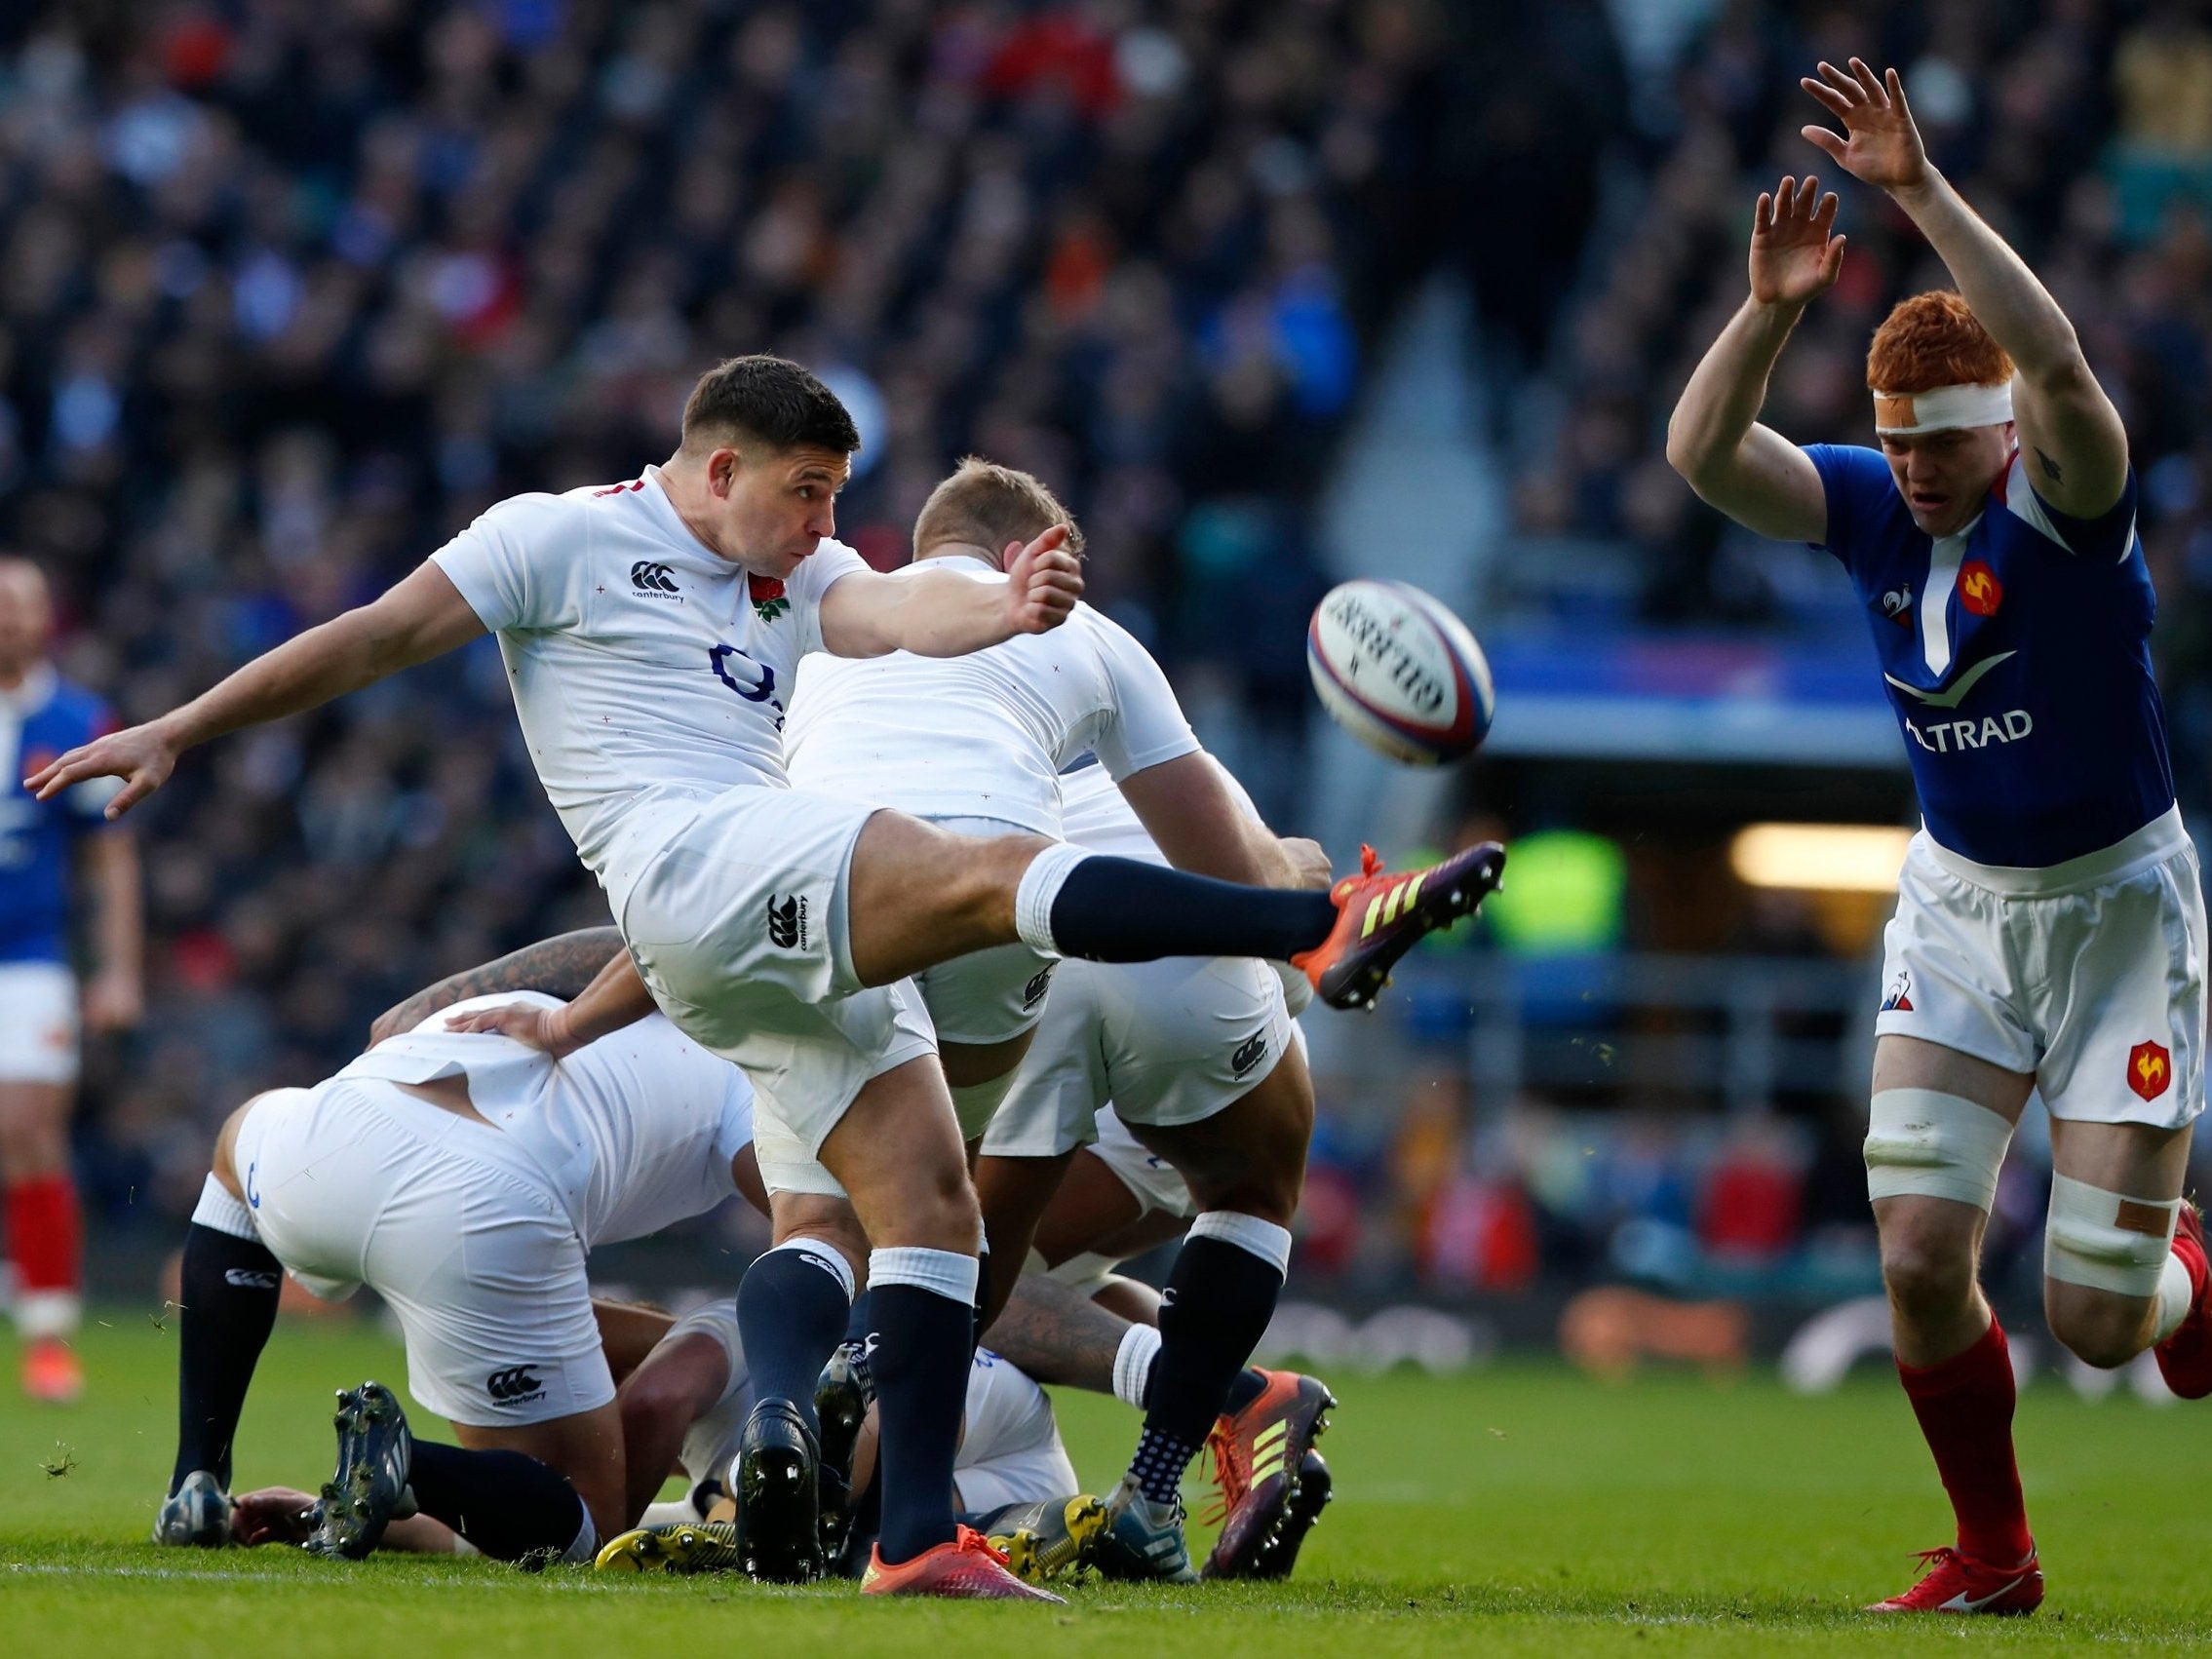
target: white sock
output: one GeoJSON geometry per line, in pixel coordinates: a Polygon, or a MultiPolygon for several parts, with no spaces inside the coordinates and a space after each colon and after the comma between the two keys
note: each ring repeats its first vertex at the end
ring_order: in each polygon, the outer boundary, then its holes
{"type": "Polygon", "coordinates": [[[2169,1254],[2162,1267],[2155,1297],[2156,1316],[2154,1342],[2161,1342],[2170,1337],[2186,1319],[2193,1300],[2193,1288],[2187,1270],[2180,1257],[2169,1254]]]}
{"type": "Polygon", "coordinates": [[[258,1240],[251,1210],[228,1190],[211,1171],[206,1178],[199,1201],[190,1218],[192,1222],[240,1239],[258,1240]]]}
{"type": "Polygon", "coordinates": [[[977,1256],[918,1247],[902,1247],[874,1250],[870,1256],[869,1279],[871,1289],[899,1284],[911,1285],[972,1307],[976,1299],[980,1277],[980,1264],[977,1256]]]}
{"type": "Polygon", "coordinates": [[[1271,1265],[1281,1274],[1286,1274],[1293,1242],[1292,1234],[1284,1227],[1242,1213],[1223,1211],[1206,1211],[1199,1215],[1188,1230],[1188,1238],[1211,1237],[1241,1249],[1271,1265]]]}
{"type": "Polygon", "coordinates": [[[1162,1345],[1161,1334],[1155,1327],[1138,1324],[1130,1327],[1122,1338],[1113,1366],[1113,1393],[1118,1400],[1135,1409],[1144,1409],[1152,1365],[1162,1345]]]}
{"type": "Polygon", "coordinates": [[[1063,954],[1051,932],[1050,910],[1072,868],[1094,855],[1061,841],[1035,856],[1019,882],[1015,901],[1017,933],[1021,941],[1039,952],[1057,957],[1063,954]]]}

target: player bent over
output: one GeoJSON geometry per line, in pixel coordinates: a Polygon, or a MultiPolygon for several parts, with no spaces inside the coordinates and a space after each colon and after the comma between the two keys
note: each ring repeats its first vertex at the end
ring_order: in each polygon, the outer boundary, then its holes
{"type": "Polygon", "coordinates": [[[460,1447],[412,1441],[396,1398],[376,1383],[340,1396],[338,1467],[309,1547],[353,1558],[372,1550],[390,1521],[419,1508],[495,1559],[583,1561],[631,1520],[622,1421],[584,1266],[594,1245],[645,1235],[706,1211],[750,1184],[753,1094],[742,1073],[654,1017],[556,1062],[540,1052],[499,1036],[427,1028],[387,1038],[316,1088],[272,1090],[244,1104],[223,1127],[182,1262],[178,1452],[156,1541],[215,1544],[226,1539],[232,1443],[247,1389],[276,1315],[281,1268],[323,1296],[369,1284],[398,1316],[407,1347],[409,1392],[454,1425],[460,1447]]]}
{"type": "Polygon", "coordinates": [[[747,1271],[739,1309],[761,1398],[746,1451],[745,1521],[764,1570],[798,1579],[818,1572],[811,1387],[843,1330],[864,1257],[882,1413],[884,1520],[872,1593],[1033,1596],[1012,1576],[974,1570],[947,1498],[972,1332],[980,1220],[949,1095],[907,977],[968,951],[1020,942],[1050,953],[1120,960],[1220,952],[1298,960],[1331,1002],[1363,1006],[1414,940],[1472,907],[1479,864],[1464,856],[1426,872],[1350,876],[1330,895],[1238,887],[1021,836],[980,840],[788,788],[779,747],[784,701],[802,653],[958,655],[1065,621],[1082,583],[1056,528],[1013,557],[1002,588],[927,567],[882,576],[834,540],[834,501],[859,441],[848,413],[821,382],[795,364],[752,356],[704,373],[685,405],[681,444],[667,464],[604,488],[515,497],[493,508],[378,600],[297,636],[172,714],[68,753],[30,780],[43,798],[88,776],[125,776],[112,816],[161,786],[184,748],[318,705],[491,632],[498,634],[525,738],[548,795],[605,892],[632,957],[605,988],[545,1018],[541,1039],[561,1053],[658,1006],[690,1037],[745,1067],[759,1094],[760,1154],[779,1246],[747,1271]],[[835,1206],[783,1177],[820,1165],[850,1194],[865,1239],[835,1206]]]}
{"type": "Polygon", "coordinates": [[[102,780],[77,786],[57,799],[34,800],[19,780],[113,724],[94,695],[59,678],[46,655],[52,629],[51,599],[43,573],[27,560],[0,558],[0,762],[14,761],[0,777],[0,1180],[4,1180],[4,1230],[15,1280],[13,1313],[22,1343],[22,1386],[32,1399],[60,1404],[80,1395],[83,1371],[68,1342],[79,1322],[82,1222],[70,1168],[67,1127],[78,1067],[79,996],[69,958],[69,902],[80,868],[97,896],[98,972],[85,989],[83,1018],[97,1029],[135,1024],[141,1007],[138,868],[133,836],[104,824],[100,814],[115,789],[102,780]]]}
{"type": "Polygon", "coordinates": [[[1840,273],[1835,201],[1810,178],[1760,197],[1750,255],[1751,295],[1696,369],[1669,424],[1668,457],[1702,497],[1759,533],[1827,546],[1862,598],[1923,808],[1889,928],[1866,1153],[1901,1377],[1958,1517],[1956,1546],[1928,1553],[1923,1579],[1876,1610],[2030,1613],[2044,1594],[2011,1444],[2014,1387],[2004,1337],[1976,1283],[1979,1246],[2002,1156],[2032,1088],[2049,1107],[2055,1174],[2046,1233],[2045,1308],[2052,1334],[2088,1364],[2115,1368],[2151,1345],[2171,1387],[2188,1398],[2212,1392],[2212,1309],[2199,1216],[2180,1198],[2193,1124],[2203,1105],[2205,921],[2196,857],[2181,826],[2147,641],[2155,604],[2134,522],[2138,488],[2121,425],[2051,294],[1927,161],[1897,77],[1853,61],[1803,84],[1846,129],[1805,128],[1805,135],[1857,177],[1889,193],[1943,259],[1959,288],[1906,299],[1876,332],[1867,367],[1881,449],[1795,445],[1755,420],[1774,363],[1801,313],[1840,273]]]}

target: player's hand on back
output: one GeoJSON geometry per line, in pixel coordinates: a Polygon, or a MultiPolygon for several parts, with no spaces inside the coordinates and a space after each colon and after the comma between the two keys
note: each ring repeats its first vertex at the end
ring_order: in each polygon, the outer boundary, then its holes
{"type": "Polygon", "coordinates": [[[1751,296],[1761,304],[1803,306],[1834,285],[1840,274],[1845,238],[1833,232],[1840,201],[1833,192],[1821,197],[1818,178],[1808,175],[1801,182],[1785,175],[1772,193],[1762,193],[1757,202],[1749,261],[1751,296]]]}
{"type": "Polygon", "coordinates": [[[561,1059],[581,1046],[570,1027],[568,1004],[549,1008],[527,1003],[513,1003],[474,1010],[448,1016],[446,1027],[447,1031],[500,1034],[561,1059]]]}
{"type": "Polygon", "coordinates": [[[1066,549],[1067,526],[1055,524],[1025,546],[1009,543],[1003,554],[1008,577],[1007,599],[1012,630],[1022,634],[1039,634],[1064,624],[1085,589],[1077,558],[1066,549]]]}
{"type": "Polygon", "coordinates": [[[1334,883],[1334,872],[1329,856],[1317,841],[1301,837],[1279,837],[1281,845],[1292,867],[1295,886],[1301,889],[1327,891],[1334,883]]]}
{"type": "Polygon", "coordinates": [[[40,800],[49,799],[75,784],[100,776],[125,779],[124,786],[104,808],[104,817],[113,822],[162,786],[175,768],[178,752],[155,722],[120,730],[64,752],[25,779],[26,785],[40,800]]]}
{"type": "Polygon", "coordinates": [[[1824,126],[1807,125],[1802,135],[1862,181],[1886,191],[1909,190],[1927,181],[1932,172],[1907,102],[1899,74],[1893,67],[1879,74],[1855,56],[1845,70],[1824,61],[1818,65],[1818,76],[1800,79],[1805,91],[1843,122],[1847,135],[1842,137],[1824,126]]]}

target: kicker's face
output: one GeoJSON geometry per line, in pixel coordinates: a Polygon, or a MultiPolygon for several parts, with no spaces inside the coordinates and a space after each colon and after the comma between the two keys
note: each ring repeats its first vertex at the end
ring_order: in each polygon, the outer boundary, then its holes
{"type": "Polygon", "coordinates": [[[833,450],[800,447],[747,457],[728,451],[717,453],[718,464],[725,453],[733,457],[726,471],[714,481],[719,551],[749,570],[779,579],[787,578],[835,530],[834,500],[850,475],[850,457],[833,450]]]}
{"type": "Polygon", "coordinates": [[[1949,429],[1923,434],[1882,436],[1880,443],[1896,485],[1919,529],[1938,539],[1961,531],[1983,509],[1989,492],[1996,486],[2008,463],[2014,444],[2014,427],[2008,422],[1998,425],[1949,429]]]}

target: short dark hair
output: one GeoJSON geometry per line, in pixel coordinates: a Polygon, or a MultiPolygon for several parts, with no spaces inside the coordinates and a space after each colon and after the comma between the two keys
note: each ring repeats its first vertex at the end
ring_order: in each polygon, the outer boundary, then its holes
{"type": "Polygon", "coordinates": [[[696,440],[725,436],[747,437],[777,451],[807,446],[848,454],[860,448],[860,438],[851,416],[837,397],[814,374],[796,363],[769,355],[752,355],[727,359],[702,375],[686,401],[682,418],[682,444],[693,448],[696,440]]]}
{"type": "Polygon", "coordinates": [[[924,558],[933,548],[950,543],[977,546],[997,557],[1008,542],[1028,542],[1057,523],[1067,526],[1067,550],[1080,558],[1085,541],[1071,515],[1045,484],[1032,475],[971,455],[931,492],[917,518],[914,532],[915,556],[924,558]]]}

